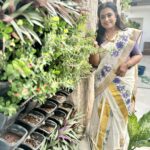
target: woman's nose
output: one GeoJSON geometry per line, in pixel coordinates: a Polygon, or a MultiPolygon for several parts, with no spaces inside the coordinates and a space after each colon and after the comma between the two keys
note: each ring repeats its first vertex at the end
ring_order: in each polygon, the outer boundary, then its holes
{"type": "Polygon", "coordinates": [[[109,19],[106,15],[105,20],[106,21],[110,20],[109,19]]]}

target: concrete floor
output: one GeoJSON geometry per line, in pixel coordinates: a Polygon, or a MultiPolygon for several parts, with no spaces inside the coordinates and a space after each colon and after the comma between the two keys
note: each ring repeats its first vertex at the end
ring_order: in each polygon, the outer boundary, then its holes
{"type": "MultiPolygon", "coordinates": [[[[136,114],[139,119],[144,113],[145,113],[149,111],[150,111],[150,82],[146,84],[142,82],[141,78],[139,76],[138,82],[138,86],[136,100],[136,106],[135,104],[136,108],[135,106],[136,110],[136,114]]],[[[148,77],[150,80],[150,55],[144,55],[143,59],[142,60],[139,65],[142,65],[146,67],[146,69],[144,73],[144,76],[148,77]]]]}
{"type": "MultiPolygon", "coordinates": [[[[136,114],[139,119],[144,113],[145,113],[149,111],[150,111],[150,83],[148,84],[143,83],[141,80],[141,78],[139,78],[138,81],[138,85],[136,101],[135,110],[136,108],[136,114]]],[[[147,68],[146,69],[144,73],[144,76],[146,76],[150,78],[150,56],[148,55],[144,55],[143,59],[142,60],[139,65],[143,65],[147,68]]],[[[90,150],[89,145],[89,143],[85,140],[87,139],[83,139],[80,144],[79,150],[90,150]]],[[[150,150],[150,147],[143,147],[141,148],[136,148],[136,150],[150,150]]]]}

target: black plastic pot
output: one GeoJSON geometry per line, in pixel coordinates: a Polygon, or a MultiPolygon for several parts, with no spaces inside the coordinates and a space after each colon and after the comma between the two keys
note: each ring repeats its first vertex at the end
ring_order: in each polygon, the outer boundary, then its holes
{"type": "Polygon", "coordinates": [[[58,124],[56,125],[62,126],[66,117],[67,117],[67,115],[66,111],[62,110],[64,109],[58,108],[54,111],[54,115],[52,115],[52,116],[47,118],[48,121],[49,119],[54,121],[58,124]]]}
{"type": "Polygon", "coordinates": [[[0,81],[0,96],[4,96],[6,94],[9,89],[9,82],[7,81],[0,81]]]}
{"type": "Polygon", "coordinates": [[[39,105],[38,101],[35,99],[31,99],[31,101],[30,99],[26,105],[25,110],[24,108],[24,113],[28,113],[33,109],[39,105]]]}
{"type": "Polygon", "coordinates": [[[8,144],[9,148],[10,149],[14,149],[19,146],[21,142],[22,143],[27,135],[28,134],[27,130],[23,127],[17,124],[13,124],[12,126],[8,128],[6,132],[2,134],[0,138],[1,138],[2,141],[4,141],[8,144]]]}
{"type": "Polygon", "coordinates": [[[50,120],[46,120],[45,123],[40,126],[37,130],[39,132],[43,134],[44,136],[49,137],[51,133],[55,131],[57,129],[57,125],[55,121],[54,123],[54,121],[49,119],[50,120]]]}
{"type": "Polygon", "coordinates": [[[38,128],[45,118],[45,116],[41,113],[37,111],[32,111],[29,113],[19,117],[17,121],[20,125],[22,123],[23,126],[27,128],[30,133],[32,132],[37,128],[38,128]]]}
{"type": "Polygon", "coordinates": [[[46,102],[44,103],[50,102],[52,102],[55,103],[58,107],[59,105],[58,101],[51,98],[47,98],[46,102]]]}
{"type": "Polygon", "coordinates": [[[57,107],[57,104],[51,101],[47,101],[46,103],[35,109],[35,110],[39,111],[44,114],[46,118],[52,115],[54,111],[57,107]]]}
{"type": "Polygon", "coordinates": [[[33,150],[33,149],[26,145],[22,144],[17,148],[14,150],[33,150]]]}
{"type": "Polygon", "coordinates": [[[2,113],[0,113],[0,132],[4,131],[6,129],[13,124],[18,116],[22,110],[23,109],[19,109],[16,113],[16,114],[11,115],[13,116],[8,116],[2,113]]]}
{"type": "Polygon", "coordinates": [[[62,88],[57,92],[60,92],[66,95],[66,96],[70,95],[73,91],[72,89],[66,88],[62,88]]]}
{"type": "Polygon", "coordinates": [[[0,149],[3,150],[10,150],[10,148],[9,144],[5,141],[1,139],[0,140],[0,149]]]}
{"type": "Polygon", "coordinates": [[[73,103],[70,102],[70,101],[66,101],[63,103],[62,104],[59,108],[60,108],[67,112],[67,117],[65,118],[69,118],[71,115],[74,109],[74,107],[73,103]]]}
{"type": "Polygon", "coordinates": [[[64,94],[58,93],[60,94],[55,95],[52,97],[50,98],[54,100],[55,100],[60,104],[64,102],[64,100],[65,102],[67,98],[64,94]]]}
{"type": "Polygon", "coordinates": [[[66,97],[70,94],[67,92],[62,90],[58,90],[60,91],[56,92],[56,95],[65,95],[66,97]]]}
{"type": "Polygon", "coordinates": [[[23,144],[28,146],[29,147],[33,150],[39,150],[41,147],[43,143],[44,145],[45,140],[46,140],[45,136],[40,133],[36,132],[34,132],[30,134],[23,143],[23,144]]]}

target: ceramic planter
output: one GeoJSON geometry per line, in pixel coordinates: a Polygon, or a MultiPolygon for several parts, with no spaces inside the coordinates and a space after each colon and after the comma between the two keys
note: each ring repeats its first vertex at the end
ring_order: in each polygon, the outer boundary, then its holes
{"type": "Polygon", "coordinates": [[[39,150],[44,142],[45,142],[45,136],[40,133],[36,132],[34,132],[30,134],[23,143],[23,144],[28,146],[29,147],[33,150],[39,150]]]}
{"type": "Polygon", "coordinates": [[[17,124],[13,124],[12,126],[7,129],[5,133],[2,134],[0,138],[2,140],[0,141],[5,141],[8,145],[10,149],[14,149],[20,145],[20,144],[25,138],[28,132],[27,131],[25,128],[17,124]]]}

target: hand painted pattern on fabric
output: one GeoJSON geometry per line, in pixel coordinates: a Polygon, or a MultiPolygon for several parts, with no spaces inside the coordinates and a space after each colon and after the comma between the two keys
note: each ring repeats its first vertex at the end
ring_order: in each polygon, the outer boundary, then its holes
{"type": "Polygon", "coordinates": [[[121,50],[125,47],[128,41],[129,37],[130,36],[125,35],[121,35],[115,44],[115,48],[111,51],[111,56],[116,57],[120,54],[121,50]]]}
{"type": "Polygon", "coordinates": [[[102,79],[103,78],[111,71],[112,67],[110,64],[105,64],[101,70],[98,76],[98,80],[101,81],[102,79]]]}
{"type": "Polygon", "coordinates": [[[130,110],[130,108],[131,104],[130,106],[131,102],[130,104],[131,100],[130,93],[127,89],[126,91],[125,85],[123,85],[122,81],[117,77],[113,80],[113,84],[114,82],[118,90],[121,94],[121,96],[123,99],[124,103],[125,103],[128,110],[129,112],[130,110]]]}

